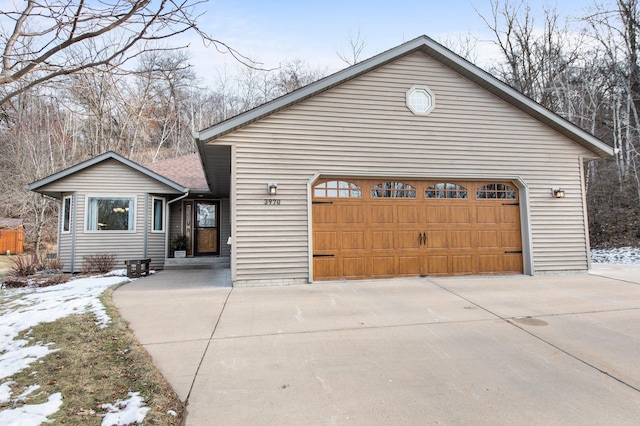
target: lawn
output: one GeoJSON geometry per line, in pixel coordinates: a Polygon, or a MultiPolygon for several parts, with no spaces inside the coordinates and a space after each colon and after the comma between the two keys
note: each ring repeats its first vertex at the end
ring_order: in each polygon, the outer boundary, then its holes
{"type": "Polygon", "coordinates": [[[113,287],[130,280],[121,276],[102,276],[77,279],[61,284],[40,288],[34,286],[0,290],[0,424],[7,425],[38,424],[49,421],[74,425],[120,425],[143,424],[176,425],[181,423],[184,410],[183,404],[155,367],[146,351],[139,345],[125,323],[119,316],[111,301],[113,287]]]}
{"type": "Polygon", "coordinates": [[[9,271],[9,270],[13,265],[13,261],[12,261],[15,256],[12,256],[0,255],[0,278],[7,275],[9,271]]]}

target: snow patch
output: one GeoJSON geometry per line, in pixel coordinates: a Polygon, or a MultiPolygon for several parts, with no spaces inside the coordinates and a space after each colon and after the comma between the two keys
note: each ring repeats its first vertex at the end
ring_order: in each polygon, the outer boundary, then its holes
{"type": "Polygon", "coordinates": [[[622,248],[602,249],[591,249],[591,259],[593,263],[626,264],[640,264],[640,248],[636,247],[620,247],[622,248]]]}
{"type": "Polygon", "coordinates": [[[105,415],[101,424],[103,426],[115,426],[135,424],[141,424],[145,416],[149,409],[148,407],[143,407],[144,399],[141,397],[139,392],[128,392],[129,398],[125,400],[116,401],[114,404],[103,404],[102,408],[110,412],[105,415]]]}
{"type": "MultiPolygon", "coordinates": [[[[18,339],[18,335],[29,330],[40,323],[49,323],[72,314],[82,314],[91,311],[96,317],[96,324],[103,329],[111,321],[98,297],[107,289],[115,284],[131,281],[117,272],[108,276],[92,277],[73,280],[63,284],[41,288],[25,288],[0,291],[0,380],[16,374],[55,350],[50,348],[53,343],[41,342],[34,343],[26,339],[18,339]]],[[[63,402],[60,392],[49,396],[48,402],[43,404],[29,405],[0,411],[0,425],[37,425],[48,421],[47,417],[57,411],[63,402]]],[[[11,382],[0,383],[0,402],[4,403],[11,402],[11,382]]],[[[14,404],[22,400],[40,387],[36,384],[29,387],[21,395],[14,399],[14,404]]]]}
{"type": "Polygon", "coordinates": [[[5,410],[0,412],[0,424],[7,426],[37,426],[43,423],[51,421],[47,417],[57,412],[62,404],[62,397],[61,393],[56,393],[49,396],[47,402],[41,404],[25,405],[12,409],[5,410]]]}

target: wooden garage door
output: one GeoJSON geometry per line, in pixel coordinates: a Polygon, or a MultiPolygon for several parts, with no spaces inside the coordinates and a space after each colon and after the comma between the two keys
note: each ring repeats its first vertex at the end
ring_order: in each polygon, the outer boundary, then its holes
{"type": "Polygon", "coordinates": [[[439,181],[348,179],[321,179],[313,187],[313,245],[314,279],[319,280],[379,278],[430,275],[501,274],[523,273],[519,199],[518,192],[513,184],[506,182],[439,181]]]}

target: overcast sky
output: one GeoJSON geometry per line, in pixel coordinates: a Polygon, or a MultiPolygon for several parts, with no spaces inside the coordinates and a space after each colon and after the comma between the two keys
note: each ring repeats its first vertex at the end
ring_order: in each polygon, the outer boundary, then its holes
{"type": "MultiPolygon", "coordinates": [[[[334,72],[346,66],[338,57],[337,52],[349,52],[349,33],[355,34],[359,31],[365,42],[364,59],[424,34],[440,42],[470,33],[482,40],[477,46],[476,63],[482,67],[496,54],[491,42],[492,37],[480,16],[491,17],[491,8],[489,0],[367,0],[319,0],[313,1],[267,0],[208,0],[206,14],[197,21],[204,30],[251,58],[264,64],[264,68],[275,68],[282,62],[295,59],[302,59],[313,68],[334,72]]],[[[216,79],[213,75],[222,71],[226,62],[230,72],[237,64],[227,55],[221,55],[213,47],[205,48],[200,41],[194,38],[190,45],[192,61],[198,75],[208,80],[216,79]]],[[[536,15],[541,17],[544,6],[556,7],[561,16],[582,16],[592,4],[592,0],[577,0],[547,1],[529,0],[529,4],[536,15]]]]}

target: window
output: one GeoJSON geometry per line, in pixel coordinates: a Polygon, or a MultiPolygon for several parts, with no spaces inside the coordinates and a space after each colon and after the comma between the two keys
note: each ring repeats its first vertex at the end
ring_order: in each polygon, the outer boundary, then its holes
{"type": "Polygon", "coordinates": [[[134,197],[88,197],[87,206],[86,230],[91,231],[133,231],[135,219],[134,197]]]}
{"type": "Polygon", "coordinates": [[[152,231],[157,232],[164,232],[164,205],[165,199],[161,198],[152,197],[152,231]]]}
{"type": "Polygon", "coordinates": [[[436,198],[468,198],[468,194],[467,189],[461,186],[451,183],[439,183],[430,186],[426,188],[425,194],[425,198],[429,199],[436,198]]]}
{"type": "Polygon", "coordinates": [[[489,184],[479,187],[476,192],[476,199],[517,199],[517,193],[516,189],[508,185],[502,184],[497,184],[489,184]]]}
{"type": "Polygon", "coordinates": [[[415,187],[405,183],[401,182],[385,182],[374,186],[372,189],[371,196],[373,198],[416,198],[416,191],[415,187]]]}
{"type": "Polygon", "coordinates": [[[71,216],[72,196],[67,196],[63,198],[62,209],[62,233],[69,233],[71,228],[71,216]]]}
{"type": "Polygon", "coordinates": [[[319,184],[314,187],[314,197],[329,197],[352,198],[362,198],[362,193],[361,188],[357,185],[349,182],[341,181],[331,181],[319,184]]]}
{"type": "Polygon", "coordinates": [[[415,115],[428,115],[435,107],[435,96],[427,86],[412,86],[406,93],[406,105],[415,115]]]}

